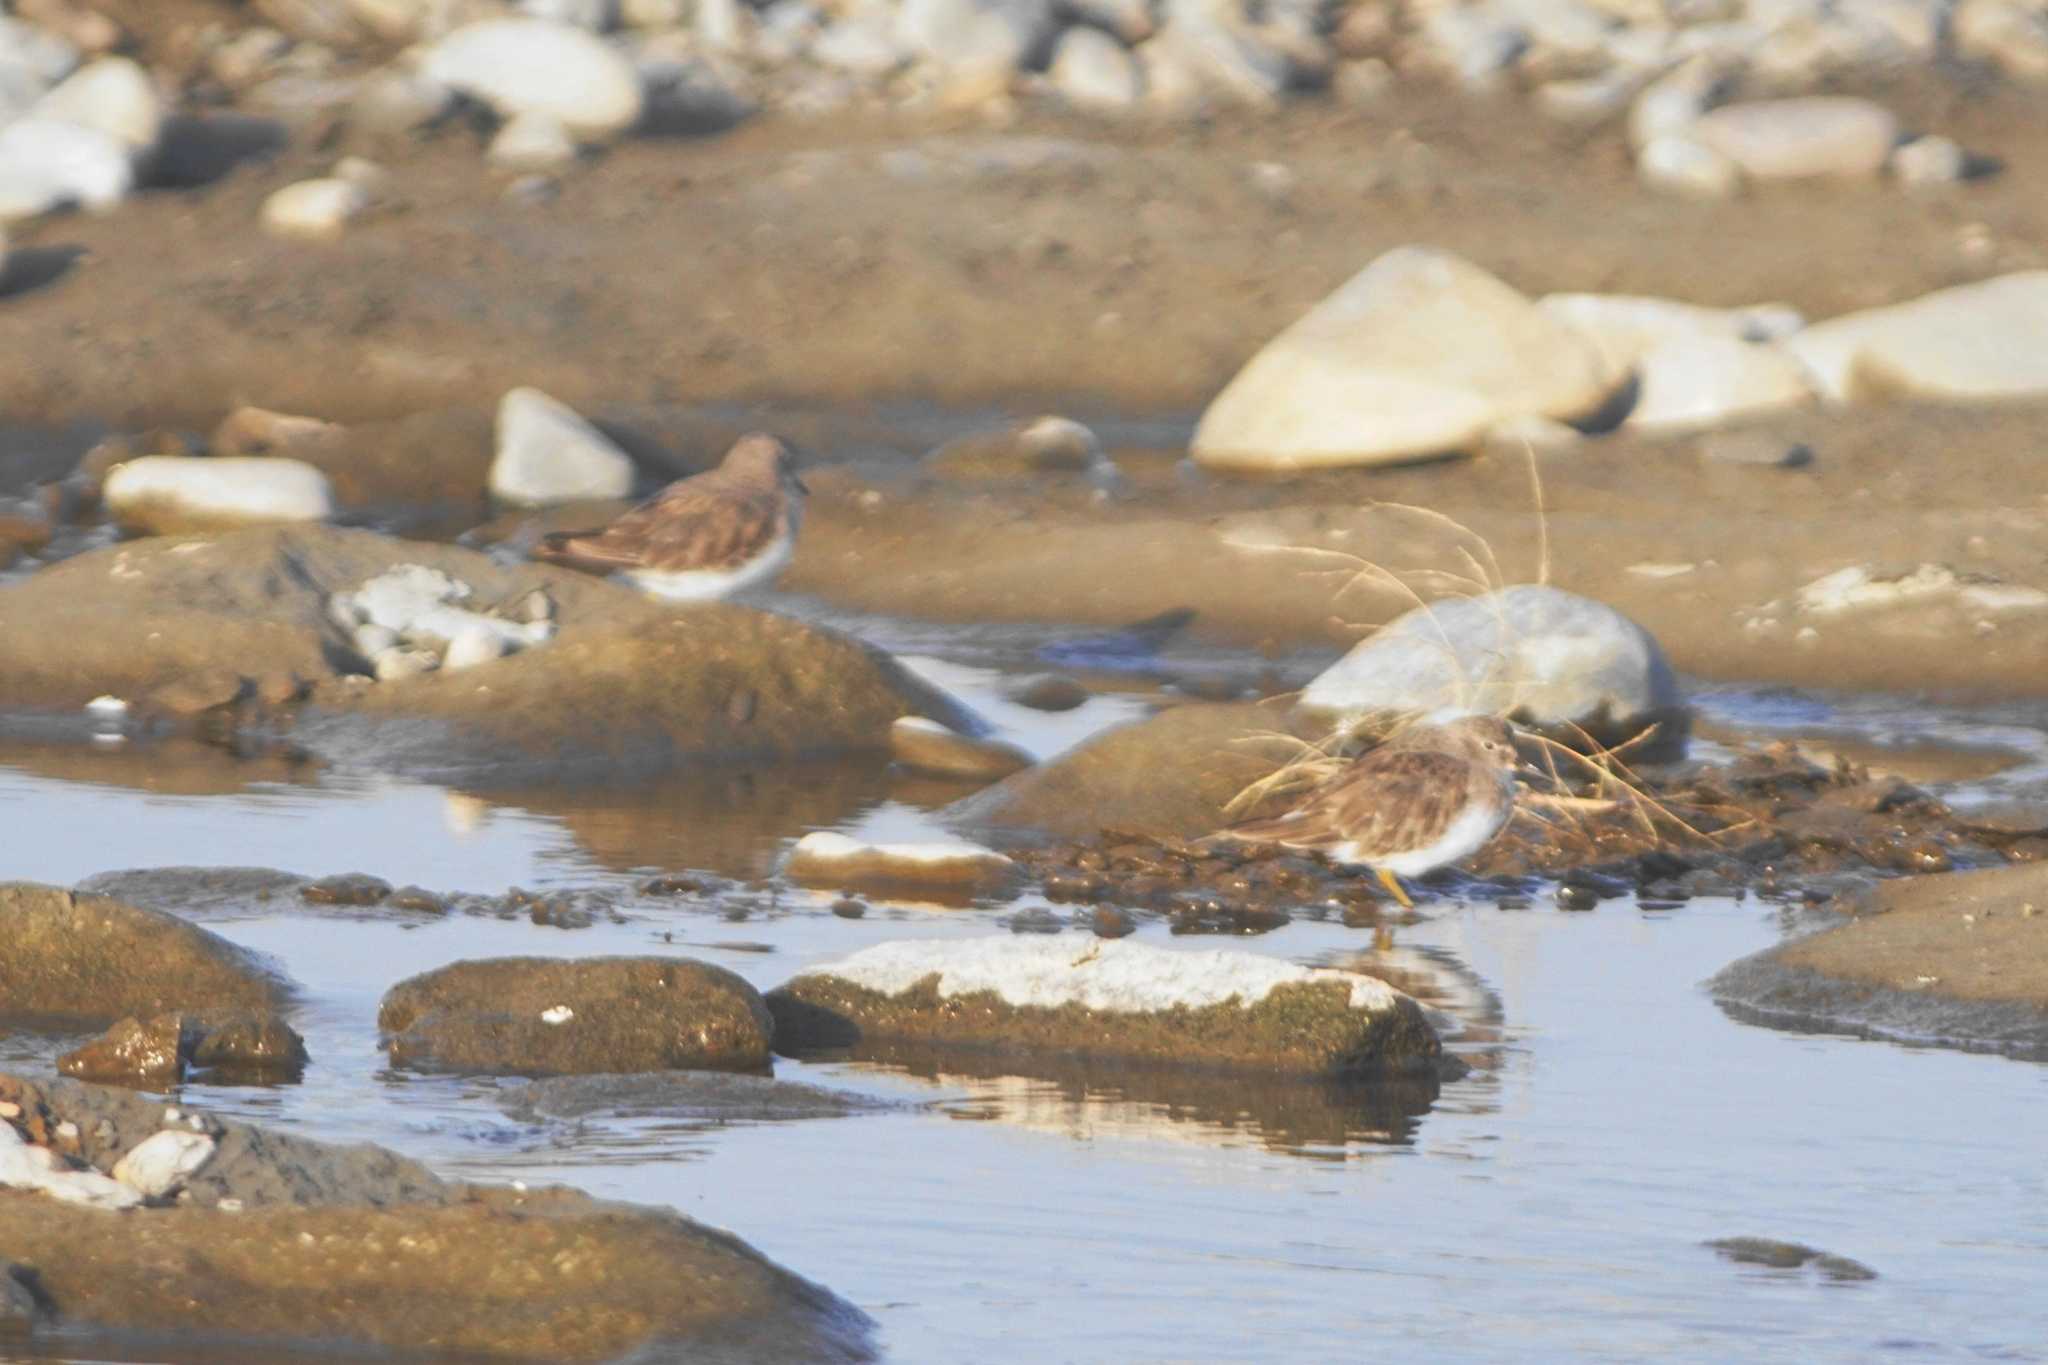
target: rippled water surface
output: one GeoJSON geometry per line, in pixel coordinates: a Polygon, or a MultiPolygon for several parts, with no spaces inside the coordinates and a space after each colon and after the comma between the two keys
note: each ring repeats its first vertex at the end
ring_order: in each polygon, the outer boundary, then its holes
{"type": "MultiPolygon", "coordinates": [[[[602,1195],[669,1205],[734,1232],[866,1309],[891,1360],[1237,1361],[1638,1359],[1831,1361],[2048,1359],[2048,1069],[1998,1058],[1753,1028],[1725,1017],[1697,984],[1731,960],[1777,941],[1783,911],[1755,902],[1703,901],[1656,913],[1614,900],[1587,914],[1435,901],[1382,960],[1435,983],[1435,1003],[1460,1015],[1471,1073],[1429,1102],[1388,1092],[1089,1074],[972,1075],[779,1062],[776,1074],[905,1101],[890,1112],[798,1122],[725,1125],[677,1120],[514,1121],[498,1105],[514,1084],[388,1072],[373,1029],[377,1000],[397,978],[460,958],[510,954],[691,953],[771,987],[804,967],[887,938],[999,934],[1019,906],[953,912],[877,904],[859,921],[831,916],[824,896],[781,889],[707,901],[642,899],[630,890],[646,870],[696,867],[757,879],[806,828],[916,831],[950,791],[900,781],[872,765],[678,780],[597,800],[548,792],[477,795],[191,749],[105,750],[21,740],[0,747],[0,812],[10,877],[67,883],[110,868],[257,863],[312,874],[358,870],[447,891],[573,885],[617,890],[622,920],[570,931],[487,917],[351,918],[252,905],[208,920],[219,933],[277,957],[306,992],[297,1020],[315,1060],[301,1085],[270,1090],[189,1087],[187,1099],[320,1137],[384,1142],[465,1180],[567,1181],[602,1195]],[[1870,1265],[1878,1279],[1846,1284],[1723,1261],[1701,1243],[1742,1234],[1802,1242],[1870,1265]]],[[[1981,786],[2013,781],[2041,760],[2042,734],[2020,717],[1930,719],[1909,709],[1729,691],[1706,696],[1708,720],[1724,726],[1807,726],[1849,742],[1921,743],[1981,786]],[[1968,744],[2005,755],[1971,769],[1968,744]]],[[[934,634],[872,621],[862,626],[1047,753],[1142,709],[1139,684],[1063,716],[1039,717],[998,701],[999,670],[1029,663],[1030,633],[934,634]]],[[[1338,963],[1372,950],[1370,931],[1303,918],[1242,949],[1338,963]]],[[[0,1037],[0,1065],[41,1069],[76,1039],[0,1037]]],[[[1164,947],[1216,947],[1148,924],[1140,935],[1164,947]]],[[[1243,662],[1211,655],[1187,665],[1225,670],[1243,662]]]]}

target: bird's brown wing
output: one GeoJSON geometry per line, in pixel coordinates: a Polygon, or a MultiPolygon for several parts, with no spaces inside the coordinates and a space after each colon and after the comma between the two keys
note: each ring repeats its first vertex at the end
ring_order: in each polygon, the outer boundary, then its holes
{"type": "Polygon", "coordinates": [[[1305,798],[1293,811],[1280,817],[1244,822],[1223,832],[1237,841],[1271,843],[1300,849],[1325,850],[1346,843],[1355,845],[1363,859],[1420,848],[1441,837],[1463,808],[1469,793],[1473,765],[1467,760],[1444,752],[1377,750],[1364,756],[1305,798]]]}
{"type": "Polygon", "coordinates": [[[710,475],[683,480],[626,513],[601,531],[555,533],[542,538],[535,555],[540,558],[598,568],[652,568],[669,572],[733,568],[751,558],[781,530],[783,501],[775,491],[737,488],[710,475]]]}

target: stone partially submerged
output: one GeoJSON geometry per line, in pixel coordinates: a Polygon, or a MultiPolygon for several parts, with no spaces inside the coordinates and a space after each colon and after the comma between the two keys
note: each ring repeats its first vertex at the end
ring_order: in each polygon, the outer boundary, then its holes
{"type": "Polygon", "coordinates": [[[492,1357],[565,1361],[666,1360],[867,1361],[872,1323],[856,1308],[768,1260],[738,1239],[667,1210],[600,1202],[571,1189],[473,1186],[445,1182],[417,1163],[375,1146],[335,1146],[175,1109],[126,1092],[64,1081],[32,1082],[0,1074],[0,1165],[11,1148],[129,1205],[118,1219],[28,1190],[0,1190],[0,1279],[34,1285],[30,1338],[62,1325],[50,1349],[80,1355],[95,1338],[185,1358],[291,1358],[319,1354],[492,1357]],[[111,1176],[120,1162],[136,1184],[183,1189],[168,1206],[142,1206],[143,1194],[111,1176]]]}
{"type": "Polygon", "coordinates": [[[78,895],[62,888],[26,883],[0,884],[0,1014],[107,1023],[128,1015],[143,1018],[180,1010],[275,1010],[288,1001],[288,985],[252,953],[177,917],[103,896],[78,895]]]}
{"type": "Polygon", "coordinates": [[[1297,704],[1304,714],[1336,728],[1449,709],[1498,713],[1534,728],[1585,732],[1593,741],[1610,746],[1646,736],[1629,751],[1635,759],[1682,755],[1689,729],[1686,699],[1657,641],[1633,621],[1602,603],[1544,585],[1516,585],[1475,597],[1445,599],[1410,611],[1368,637],[1310,683],[1297,704]]]}
{"type": "Polygon", "coordinates": [[[767,994],[779,1051],[797,1053],[913,1042],[982,1053],[1047,1053],[1152,1065],[1255,1070],[1329,1079],[1393,1075],[1436,1075],[1445,1064],[1440,1041],[1419,1004],[1377,978],[1230,950],[1178,951],[1084,934],[883,943],[804,973],[767,994]]]}
{"type": "Polygon", "coordinates": [[[957,840],[891,844],[867,843],[836,832],[819,831],[803,836],[792,851],[785,870],[790,879],[809,886],[861,891],[874,894],[961,901],[1002,891],[1020,879],[1020,870],[1010,858],[987,848],[957,840]]]}
{"type": "Polygon", "coordinates": [[[1786,347],[1809,369],[1821,393],[1833,402],[1848,403],[1889,396],[1966,401],[2021,399],[2048,395],[2048,269],[2017,273],[1937,291],[1910,302],[1848,314],[1813,326],[1786,340],[1786,347]]]}
{"type": "Polygon", "coordinates": [[[461,962],[402,981],[387,993],[378,1015],[395,1063],[422,1069],[501,1074],[550,1075],[685,1070],[760,1071],[768,1066],[772,1023],[757,991],[727,969],[687,959],[614,957],[573,960],[514,958],[461,962]]]}

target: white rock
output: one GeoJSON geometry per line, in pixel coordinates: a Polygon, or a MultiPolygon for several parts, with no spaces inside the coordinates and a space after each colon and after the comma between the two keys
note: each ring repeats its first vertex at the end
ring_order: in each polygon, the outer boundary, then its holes
{"type": "Polygon", "coordinates": [[[518,114],[505,122],[491,141],[486,155],[492,164],[508,170],[534,172],[559,169],[574,162],[579,152],[575,140],[557,118],[545,112],[527,111],[518,114]]]}
{"type": "Polygon", "coordinates": [[[1757,179],[1847,178],[1874,175],[1884,167],[1899,136],[1897,119],[1879,104],[1856,97],[1816,96],[1728,105],[1707,112],[1694,123],[1690,137],[1731,159],[1746,176],[1757,179]]]}
{"type": "Polygon", "coordinates": [[[1143,81],[1136,61],[1118,40],[1096,29],[1078,26],[1068,29],[1059,42],[1047,77],[1052,87],[1066,102],[1078,108],[1102,111],[1127,110],[1143,100],[1143,81]]]}
{"type": "Polygon", "coordinates": [[[593,33],[604,32],[617,24],[619,17],[617,0],[519,0],[518,9],[528,17],[577,27],[593,33]]]}
{"type": "Polygon", "coordinates": [[[378,682],[385,683],[401,681],[434,671],[439,667],[439,657],[430,650],[393,648],[375,656],[372,662],[374,674],[378,682]]]}
{"type": "Polygon", "coordinates": [[[0,127],[0,222],[39,215],[71,204],[99,212],[118,204],[134,186],[134,166],[128,147],[109,133],[63,120],[29,115],[0,127]]]}
{"type": "Polygon", "coordinates": [[[696,41],[713,52],[740,54],[751,50],[755,26],[752,9],[738,0],[698,0],[691,29],[696,41]]]}
{"type": "MultiPolygon", "coordinates": [[[[545,641],[554,633],[552,621],[516,622],[474,611],[463,605],[473,596],[473,587],[440,571],[406,563],[373,578],[329,602],[331,614],[341,602],[363,624],[357,628],[357,644],[368,657],[402,643],[441,652],[472,635],[487,635],[499,643],[502,652],[545,641]],[[391,639],[364,634],[373,630],[389,632],[391,639]]],[[[466,647],[481,652],[481,644],[466,647]]]]}
{"type": "Polygon", "coordinates": [[[77,67],[81,59],[80,49],[74,42],[46,28],[21,19],[0,14],[0,69],[14,68],[35,85],[37,95],[61,81],[77,67]]]}
{"type": "Polygon", "coordinates": [[[397,631],[382,625],[366,622],[354,627],[351,637],[356,648],[365,658],[376,659],[388,651],[398,648],[400,642],[397,631]]]}
{"type": "Polygon", "coordinates": [[[948,839],[912,844],[881,844],[862,841],[837,833],[820,831],[805,835],[792,849],[784,871],[792,879],[809,885],[840,888],[875,887],[962,893],[1004,885],[1016,878],[1018,867],[1010,858],[975,843],[948,839]]]}
{"type": "Polygon", "coordinates": [[[282,458],[147,456],[117,464],[105,477],[102,496],[110,511],[125,524],[230,525],[277,522],[323,521],[333,514],[331,487],[324,473],[300,461],[282,458]]]}
{"type": "Polygon", "coordinates": [[[896,38],[905,49],[953,73],[1013,72],[1050,37],[1056,26],[1048,0],[902,0],[896,16],[896,38]]]}
{"type": "Polygon", "coordinates": [[[1814,325],[1785,341],[1786,348],[1808,368],[1824,398],[1845,403],[1886,395],[1963,400],[2016,399],[2048,395],[2048,269],[2008,275],[1940,291],[1903,304],[1855,313],[1814,325]]]}
{"type": "Polygon", "coordinates": [[[36,116],[62,120],[106,133],[128,148],[131,154],[140,155],[156,147],[163,115],[156,89],[144,67],[125,57],[102,57],[77,71],[43,97],[32,110],[36,116]]]}
{"type": "Polygon", "coordinates": [[[1718,151],[1686,136],[1667,135],[1654,138],[1643,144],[1637,152],[1636,166],[1639,178],[1652,187],[1701,199],[1719,199],[1733,196],[1741,188],[1741,171],[1734,161],[1718,151]]]}
{"type": "Polygon", "coordinates": [[[2048,11],[2022,0],[1962,0],[1953,10],[1952,29],[1954,46],[1959,54],[1990,62],[2012,77],[2033,81],[2048,80],[2048,11]]]}
{"type": "Polygon", "coordinates": [[[202,1133],[165,1129],[140,1142],[117,1162],[113,1169],[113,1178],[147,1198],[161,1198],[174,1192],[211,1159],[215,1149],[215,1139],[202,1133]]]}
{"type": "Polygon", "coordinates": [[[1732,336],[1698,336],[1669,340],[1645,353],[1638,365],[1638,397],[1624,424],[1631,429],[1665,431],[1691,429],[1719,424],[1735,418],[1809,403],[1815,398],[1803,366],[1776,345],[1743,340],[1732,336]]]}
{"type": "Polygon", "coordinates": [[[1723,62],[1702,55],[1685,61],[1644,88],[1631,107],[1628,130],[1630,144],[1640,150],[1659,138],[1688,136],[1693,124],[1703,115],[1727,84],[1727,73],[1723,62]]]}
{"type": "Polygon", "coordinates": [[[457,671],[499,659],[508,652],[509,643],[503,635],[493,629],[473,627],[463,631],[450,641],[441,666],[444,671],[457,671]]]}
{"type": "Polygon", "coordinates": [[[1547,295],[1537,300],[1537,307],[1587,336],[1616,370],[1633,369],[1649,351],[1668,343],[1700,338],[1728,338],[1756,342],[1777,341],[1806,325],[1799,311],[1778,302],[1731,308],[1713,308],[1652,296],[1572,293],[1547,295]]]}
{"type": "Polygon", "coordinates": [[[821,65],[837,70],[871,76],[893,71],[908,59],[897,38],[893,20],[884,10],[865,9],[833,23],[820,34],[810,48],[810,57],[821,65]]]}
{"type": "Polygon", "coordinates": [[[540,1016],[542,1022],[552,1025],[558,1025],[568,1022],[574,1018],[574,1012],[572,1008],[566,1005],[556,1005],[543,1010],[540,1016]]]}
{"type": "Polygon", "coordinates": [[[1293,81],[1293,67],[1286,55],[1224,5],[1191,3],[1176,6],[1158,33],[1139,48],[1144,65],[1147,91],[1152,102],[1169,108],[1193,106],[1209,95],[1257,108],[1276,106],[1293,81]]]}
{"type": "Polygon", "coordinates": [[[275,236],[326,241],[334,237],[369,207],[369,196],[359,184],[347,179],[328,177],[295,182],[272,193],[264,202],[261,212],[262,227],[275,236]]]}
{"type": "Polygon", "coordinates": [[[1897,147],[1891,155],[1891,169],[1894,177],[1904,184],[1919,187],[1946,185],[1964,180],[1968,168],[1968,156],[1962,147],[1951,139],[1936,134],[1915,138],[1897,147]]]}
{"type": "Polygon", "coordinates": [[[1275,469],[1390,462],[1469,448],[1497,423],[1529,414],[1571,421],[1597,411],[1622,379],[1583,336],[1543,313],[1505,283],[1446,251],[1404,246],[1381,257],[1262,349],[1204,411],[1191,449],[1196,461],[1211,466],[1275,469]]]}
{"type": "Polygon", "coordinates": [[[497,449],[488,480],[491,493],[502,501],[523,506],[540,506],[558,502],[624,498],[633,490],[635,464],[606,437],[569,408],[534,388],[517,388],[504,395],[497,414],[497,449]]]}
{"type": "Polygon", "coordinates": [[[485,20],[460,28],[432,46],[420,69],[429,80],[480,100],[506,118],[528,111],[551,114],[578,136],[608,138],[628,130],[642,117],[643,93],[639,76],[631,62],[601,39],[578,27],[536,19],[485,20]]]}
{"type": "Polygon", "coordinates": [[[904,993],[935,974],[942,999],[991,992],[1011,1006],[1056,1009],[1069,1005],[1110,1013],[1148,1013],[1183,1008],[1192,1010],[1232,1003],[1248,1010],[1280,986],[1333,981],[1348,985],[1350,1007],[1379,1013],[1397,1007],[1402,993],[1378,978],[1332,968],[1306,967],[1274,957],[1228,949],[1172,950],[1127,939],[1103,940],[1092,934],[1010,935],[951,941],[914,940],[880,943],[802,974],[837,978],[888,996],[904,993]]]}
{"type": "Polygon", "coordinates": [[[1517,585],[1477,597],[1447,599],[1412,610],[1368,637],[1310,683],[1297,703],[1302,711],[1341,725],[1376,716],[1427,714],[1447,708],[1519,715],[1540,726],[1576,723],[1608,743],[1629,736],[1654,721],[1682,714],[1686,701],[1657,641],[1635,623],[1603,603],[1543,585],[1517,585]]]}
{"type": "Polygon", "coordinates": [[[1974,612],[2039,611],[2048,607],[2048,592],[2020,585],[1966,580],[1947,565],[1924,562],[1908,572],[1882,573],[1867,565],[1852,566],[1824,575],[1803,586],[1796,595],[1800,607],[1807,615],[1827,617],[1921,603],[1951,601],[1974,612]]]}
{"type": "Polygon", "coordinates": [[[65,1201],[109,1210],[133,1207],[142,1201],[142,1194],[94,1170],[73,1170],[52,1149],[28,1144],[11,1124],[0,1122],[0,1186],[37,1190],[65,1201]]]}

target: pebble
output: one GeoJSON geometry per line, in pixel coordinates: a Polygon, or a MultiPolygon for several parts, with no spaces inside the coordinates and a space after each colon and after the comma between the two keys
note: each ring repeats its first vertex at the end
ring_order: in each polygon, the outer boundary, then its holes
{"type": "Polygon", "coordinates": [[[1915,138],[1898,146],[1890,157],[1891,174],[1903,184],[1922,188],[1956,183],[1966,178],[1969,159],[1963,148],[1951,139],[1936,134],[1915,138]]]}
{"type": "Polygon", "coordinates": [[[934,776],[995,781],[1033,765],[1034,760],[1026,751],[999,741],[963,735],[938,722],[919,716],[905,716],[895,720],[890,731],[891,754],[897,763],[911,771],[934,776]]]}
{"type": "Polygon", "coordinates": [[[105,133],[138,157],[152,150],[158,141],[163,114],[153,81],[141,65],[127,57],[103,57],[79,69],[41,98],[32,109],[31,115],[63,121],[105,133]]]}
{"type": "Polygon", "coordinates": [[[326,241],[340,235],[343,229],[367,210],[370,198],[361,186],[349,180],[331,177],[298,181],[273,193],[264,202],[260,215],[264,228],[275,236],[326,241]]]}
{"type": "Polygon", "coordinates": [[[1145,93],[1139,65],[1124,45],[1108,34],[1094,28],[1079,26],[1068,29],[1060,40],[1047,75],[1051,86],[1066,102],[1081,110],[1121,112],[1139,105],[1145,93]]]}
{"type": "Polygon", "coordinates": [[[1065,674],[1038,674],[1021,679],[1013,684],[1005,695],[1014,703],[1032,709],[1047,712],[1064,712],[1078,708],[1090,699],[1091,694],[1085,685],[1065,674]]]}
{"type": "Polygon", "coordinates": [[[110,133],[61,120],[31,114],[0,126],[0,222],[36,216],[72,205],[102,212],[120,203],[133,188],[135,176],[130,149],[110,133]]]}
{"type": "Polygon", "coordinates": [[[1689,136],[1662,135],[1649,140],[1638,151],[1636,165],[1639,178],[1652,187],[1701,199],[1719,199],[1734,196],[1741,187],[1741,169],[1731,158],[1689,136]]]}

